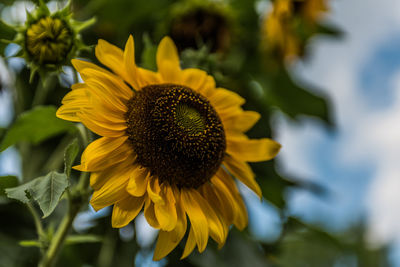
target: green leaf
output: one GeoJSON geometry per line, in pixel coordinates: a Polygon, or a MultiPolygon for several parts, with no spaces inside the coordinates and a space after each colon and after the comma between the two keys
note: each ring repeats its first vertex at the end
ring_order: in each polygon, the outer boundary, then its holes
{"type": "Polygon", "coordinates": [[[0,179],[0,196],[5,196],[5,189],[8,188],[14,187],[18,186],[19,182],[17,177],[15,176],[1,176],[0,179]]]}
{"type": "Polygon", "coordinates": [[[298,118],[299,115],[308,115],[317,117],[328,123],[328,125],[333,126],[333,122],[331,117],[331,113],[327,101],[327,97],[319,96],[306,90],[295,83],[286,71],[283,70],[275,77],[273,89],[267,92],[269,94],[267,98],[271,103],[273,105],[277,106],[288,115],[293,118],[298,118]]]}
{"type": "Polygon", "coordinates": [[[32,180],[32,181],[25,184],[23,184],[19,186],[11,188],[6,188],[5,191],[7,196],[12,199],[18,200],[25,204],[28,203],[31,197],[29,194],[29,188],[33,185],[35,180],[32,180]]]}
{"type": "Polygon", "coordinates": [[[89,243],[102,242],[103,240],[101,236],[93,235],[71,235],[66,238],[66,244],[69,245],[77,244],[82,243],[89,243]]]}
{"type": "Polygon", "coordinates": [[[68,178],[69,176],[70,178],[71,170],[72,166],[77,156],[79,151],[79,147],[78,140],[76,139],[74,139],[72,143],[69,145],[68,146],[65,151],[64,158],[65,165],[64,172],[68,178]]]}
{"type": "Polygon", "coordinates": [[[3,51],[4,49],[8,44],[7,40],[8,41],[9,41],[13,40],[17,32],[16,31],[13,27],[5,23],[1,20],[0,21],[0,55],[3,55],[3,51]]]}
{"type": "Polygon", "coordinates": [[[39,177],[25,184],[12,188],[8,188],[5,190],[8,197],[14,199],[18,200],[24,203],[28,202],[30,198],[33,198],[38,204],[43,213],[43,218],[45,218],[53,212],[57,205],[63,193],[69,184],[66,174],[62,174],[55,172],[51,172],[45,176],[39,177]]]}
{"type": "Polygon", "coordinates": [[[19,242],[19,245],[25,247],[41,247],[41,245],[39,241],[35,240],[23,240],[19,242]]]}
{"type": "Polygon", "coordinates": [[[157,69],[156,64],[156,54],[157,48],[152,42],[150,38],[146,33],[143,37],[144,48],[141,57],[142,67],[143,67],[150,70],[155,70],[157,69]]]}
{"type": "Polygon", "coordinates": [[[64,173],[62,174],[55,172],[51,172],[47,175],[35,179],[36,181],[32,188],[30,188],[30,192],[33,198],[38,202],[39,206],[43,213],[43,218],[45,218],[53,212],[57,205],[63,193],[68,186],[69,185],[67,177],[64,173]]]}
{"type": "Polygon", "coordinates": [[[20,115],[14,124],[10,127],[0,145],[0,152],[4,151],[8,147],[22,141],[26,141],[37,144],[49,138],[68,131],[74,131],[76,130],[73,124],[57,118],[55,114],[57,109],[53,106],[39,106],[20,115]]]}

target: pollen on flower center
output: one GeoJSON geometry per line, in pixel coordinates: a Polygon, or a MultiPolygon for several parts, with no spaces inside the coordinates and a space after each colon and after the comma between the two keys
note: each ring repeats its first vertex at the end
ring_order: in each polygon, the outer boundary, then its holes
{"type": "Polygon", "coordinates": [[[61,62],[65,59],[72,47],[72,32],[63,21],[57,18],[43,17],[29,27],[26,32],[26,47],[27,51],[34,61],[43,64],[57,64],[61,62]]]}
{"type": "Polygon", "coordinates": [[[213,107],[204,97],[185,86],[170,84],[148,85],[136,92],[128,104],[128,110],[126,114],[127,126],[127,133],[137,157],[138,163],[148,168],[161,182],[186,188],[196,188],[209,181],[218,169],[223,159],[226,147],[225,134],[221,121],[213,107]]]}

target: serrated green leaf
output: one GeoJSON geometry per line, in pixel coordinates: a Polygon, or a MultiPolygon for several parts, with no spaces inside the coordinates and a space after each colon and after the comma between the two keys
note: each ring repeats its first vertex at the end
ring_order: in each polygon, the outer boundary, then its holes
{"type": "Polygon", "coordinates": [[[45,218],[53,212],[57,205],[63,193],[68,186],[69,185],[67,177],[64,173],[51,172],[45,176],[39,177],[25,184],[12,188],[8,188],[5,190],[8,197],[26,203],[32,198],[37,202],[39,206],[43,213],[43,218],[45,218]]]}
{"type": "Polygon", "coordinates": [[[39,241],[35,240],[23,240],[19,242],[19,245],[25,247],[41,247],[41,245],[39,241]]]}
{"type": "Polygon", "coordinates": [[[77,156],[79,151],[79,147],[78,140],[76,139],[74,139],[72,143],[69,145],[68,146],[65,151],[64,158],[65,165],[64,172],[69,179],[71,172],[71,170],[72,166],[77,156]]]}
{"type": "Polygon", "coordinates": [[[10,188],[18,186],[19,182],[17,177],[15,176],[1,176],[0,179],[0,196],[5,196],[5,190],[6,188],[10,188]]]}
{"type": "Polygon", "coordinates": [[[66,244],[69,245],[77,244],[82,243],[89,243],[102,242],[103,240],[101,236],[93,235],[71,235],[66,238],[66,244]]]}
{"type": "Polygon", "coordinates": [[[49,138],[68,131],[74,131],[76,130],[73,123],[62,120],[56,117],[56,108],[53,106],[39,106],[29,111],[25,112],[19,116],[14,124],[10,127],[2,141],[0,147],[0,152],[4,151],[8,147],[22,141],[27,141],[36,144],[49,138]]]}
{"type": "Polygon", "coordinates": [[[65,190],[69,185],[67,176],[64,173],[62,174],[55,172],[51,172],[47,175],[35,179],[36,182],[33,185],[29,190],[31,195],[39,205],[39,206],[43,213],[43,218],[45,218],[53,212],[57,205],[61,197],[65,190]]]}
{"type": "Polygon", "coordinates": [[[34,180],[32,181],[21,185],[16,187],[10,188],[6,188],[5,191],[8,198],[9,196],[9,198],[21,201],[23,203],[28,203],[31,197],[29,194],[29,189],[33,184],[34,180]]]}

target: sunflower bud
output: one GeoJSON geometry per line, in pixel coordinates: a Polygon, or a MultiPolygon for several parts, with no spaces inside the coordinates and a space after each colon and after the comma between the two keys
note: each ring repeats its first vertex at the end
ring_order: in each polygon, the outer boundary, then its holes
{"type": "Polygon", "coordinates": [[[50,72],[60,72],[63,66],[70,65],[70,60],[78,55],[81,50],[90,49],[82,41],[79,34],[81,30],[89,26],[95,22],[94,18],[84,22],[78,22],[72,19],[72,14],[70,10],[70,2],[64,8],[53,13],[51,13],[46,5],[43,1],[39,1],[38,7],[32,12],[27,14],[27,19],[24,26],[20,27],[15,39],[11,42],[21,45],[22,49],[18,55],[26,60],[28,66],[31,70],[31,80],[37,71],[43,78],[50,72]]]}

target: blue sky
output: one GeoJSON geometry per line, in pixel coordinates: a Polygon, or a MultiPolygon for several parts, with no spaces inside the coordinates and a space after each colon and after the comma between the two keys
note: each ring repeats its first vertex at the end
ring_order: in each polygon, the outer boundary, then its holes
{"type": "Polygon", "coordinates": [[[338,26],[346,33],[344,39],[336,41],[324,38],[316,38],[311,46],[314,53],[310,61],[297,64],[293,69],[298,79],[313,84],[332,99],[337,128],[334,132],[328,132],[316,119],[304,118],[300,124],[294,124],[282,115],[277,116],[276,138],[284,145],[279,161],[283,173],[291,174],[315,181],[327,187],[333,193],[330,198],[321,199],[303,191],[292,191],[287,194],[291,213],[308,221],[322,224],[333,231],[343,229],[363,218],[367,225],[367,241],[372,247],[393,242],[391,257],[394,266],[400,262],[400,213],[397,209],[400,205],[400,167],[398,163],[400,156],[400,15],[400,2],[395,0],[385,0],[377,2],[372,0],[357,0],[345,1],[331,0],[333,9],[327,21],[338,26]]]}

